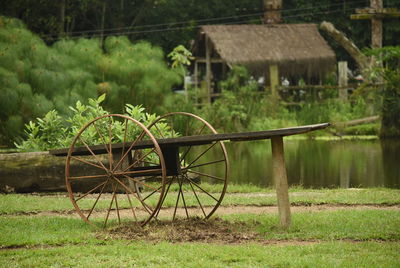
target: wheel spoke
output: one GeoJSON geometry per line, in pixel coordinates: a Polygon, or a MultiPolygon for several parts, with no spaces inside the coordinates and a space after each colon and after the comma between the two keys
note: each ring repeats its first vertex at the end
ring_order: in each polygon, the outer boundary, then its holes
{"type": "Polygon", "coordinates": [[[133,207],[132,202],[129,195],[128,191],[125,191],[127,198],[129,202],[130,206],[131,209],[136,222],[138,221],[135,211],[133,207]]]}
{"type": "Polygon", "coordinates": [[[115,198],[116,191],[115,190],[115,186],[113,183],[113,193],[109,208],[108,209],[106,218],[104,223],[104,227],[106,227],[110,212],[112,208],[113,203],[115,198]]]}
{"type": "Polygon", "coordinates": [[[109,152],[108,150],[109,158],[109,169],[112,170],[113,170],[113,162],[112,145],[112,124],[113,122],[112,117],[109,117],[109,123],[108,127],[109,133],[109,152]]]}
{"type": "Polygon", "coordinates": [[[138,163],[144,159],[146,157],[152,153],[155,152],[155,148],[153,148],[153,149],[144,155],[139,159],[135,160],[136,161],[123,170],[124,171],[125,171],[133,167],[138,163]]]}
{"type": "Polygon", "coordinates": [[[223,178],[208,174],[196,171],[190,170],[188,170],[188,172],[203,176],[211,178],[222,181],[225,181],[225,179],[223,178]]]}
{"type": "Polygon", "coordinates": [[[183,163],[186,157],[190,150],[191,150],[192,146],[189,146],[185,152],[182,156],[181,160],[180,161],[181,165],[183,163]]]}
{"type": "Polygon", "coordinates": [[[103,192],[106,185],[107,185],[108,181],[106,181],[106,182],[103,186],[99,194],[88,215],[86,218],[88,220],[94,209],[97,203],[103,192]]]}
{"type": "Polygon", "coordinates": [[[205,163],[192,166],[188,167],[182,168],[182,170],[188,170],[190,168],[195,168],[203,166],[210,165],[222,162],[223,162],[227,161],[224,159],[220,159],[222,160],[218,160],[205,163]]]}
{"type": "Polygon", "coordinates": [[[98,159],[97,155],[95,154],[94,153],[88,145],[82,138],[80,135],[79,138],[82,142],[86,148],[90,153],[93,156],[103,169],[107,171],[107,169],[101,161],[102,160],[98,159]]]}
{"type": "Polygon", "coordinates": [[[113,170],[114,172],[117,169],[125,158],[132,149],[137,142],[142,138],[143,138],[143,137],[146,132],[143,129],[141,133],[137,138],[136,138],[134,142],[132,142],[129,148],[123,155],[119,161],[118,161],[113,170]]]}
{"type": "Polygon", "coordinates": [[[175,220],[175,218],[176,214],[179,201],[181,192],[181,189],[182,191],[181,186],[179,176],[175,177],[177,178],[179,185],[179,190],[178,195],[175,206],[173,216],[173,220],[175,220]]]}
{"type": "Polygon", "coordinates": [[[205,123],[200,130],[200,132],[199,130],[197,134],[196,132],[196,135],[201,135],[202,131],[205,129],[206,125],[205,123]]]}
{"type": "Polygon", "coordinates": [[[160,134],[161,138],[165,138],[165,137],[162,133],[157,124],[158,123],[154,124],[155,127],[158,133],[160,134]]]}
{"type": "Polygon", "coordinates": [[[124,137],[122,143],[122,151],[121,155],[123,155],[125,151],[125,145],[127,134],[128,126],[128,122],[130,122],[126,119],[128,118],[125,118],[124,123],[125,128],[124,129],[124,137]]]}
{"type": "Polygon", "coordinates": [[[162,169],[149,169],[147,170],[140,170],[132,171],[118,172],[114,172],[114,175],[121,175],[130,174],[128,175],[137,174],[144,175],[156,173],[157,174],[162,172],[162,169]]]}
{"type": "Polygon", "coordinates": [[[89,165],[103,170],[103,167],[90,162],[75,156],[71,156],[71,159],[77,160],[78,161],[89,165]]]}
{"type": "Polygon", "coordinates": [[[124,174],[123,175],[123,176],[136,182],[137,183],[147,187],[156,191],[160,193],[159,190],[161,188],[157,189],[141,181],[131,177],[124,174]]]}
{"type": "Polygon", "coordinates": [[[71,176],[67,178],[71,180],[80,179],[87,179],[102,178],[108,177],[108,175],[106,174],[102,175],[96,175],[80,176],[71,176]]]}
{"type": "Polygon", "coordinates": [[[89,194],[90,194],[96,190],[100,187],[107,183],[107,181],[106,181],[102,183],[93,188],[87,192],[86,193],[75,200],[77,202],[88,195],[89,194]]]}
{"type": "Polygon", "coordinates": [[[114,178],[126,191],[130,193],[141,202],[140,198],[136,195],[134,193],[129,187],[120,180],[116,178],[114,178]]]}
{"type": "Polygon", "coordinates": [[[191,183],[197,187],[202,191],[213,199],[217,202],[219,201],[216,199],[216,198],[206,191],[200,186],[195,182],[189,178],[187,178],[191,183]]]}
{"type": "Polygon", "coordinates": [[[187,166],[187,168],[191,168],[189,167],[194,163],[206,153],[218,143],[214,143],[211,145],[199,155],[187,166]]]}
{"type": "MultiPolygon", "coordinates": [[[[117,198],[117,194],[116,192],[115,198],[115,202],[117,213],[118,221],[120,225],[121,223],[119,208],[117,198]]],[[[116,190],[118,190],[118,185],[116,185],[116,190]]]]}
{"type": "Polygon", "coordinates": [[[173,177],[172,176],[168,183],[168,186],[165,192],[162,200],[160,205],[160,209],[157,212],[155,216],[157,218],[160,211],[161,207],[163,204],[166,198],[169,191],[170,187],[171,186],[173,181],[173,177]]]}
{"type": "Polygon", "coordinates": [[[183,178],[181,178],[181,186],[180,186],[182,190],[181,189],[181,194],[183,203],[185,210],[187,218],[188,220],[189,218],[189,216],[185,200],[184,196],[184,192],[182,188],[183,184],[183,178]]]}
{"type": "Polygon", "coordinates": [[[207,216],[203,207],[195,190],[194,189],[194,188],[191,182],[189,180],[189,183],[194,194],[203,213],[203,215],[206,217],[207,216]]]}
{"type": "Polygon", "coordinates": [[[107,152],[108,154],[109,152],[109,147],[108,149],[107,144],[104,137],[98,129],[96,125],[96,122],[93,122],[93,125],[96,131],[100,137],[102,141],[102,142],[104,145],[107,152]]]}

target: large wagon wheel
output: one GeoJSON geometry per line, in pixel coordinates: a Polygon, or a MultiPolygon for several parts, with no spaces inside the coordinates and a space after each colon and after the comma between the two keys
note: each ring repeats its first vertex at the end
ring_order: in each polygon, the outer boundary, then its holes
{"type": "MultiPolygon", "coordinates": [[[[181,145],[173,147],[166,145],[160,145],[166,160],[167,170],[166,190],[162,207],[155,217],[162,218],[169,218],[173,220],[178,217],[184,218],[195,217],[199,217],[205,219],[209,218],[216,210],[221,203],[227,188],[228,168],[228,159],[225,147],[223,142],[216,141],[209,144],[181,145]],[[178,160],[178,171],[172,174],[168,174],[168,165],[173,162],[175,156],[178,160]]],[[[171,138],[179,136],[191,136],[213,134],[217,134],[216,130],[205,120],[193,114],[182,112],[175,112],[167,114],[156,119],[148,128],[157,138],[171,138]],[[168,136],[164,133],[170,128],[176,131],[168,136]]]]}
{"type": "Polygon", "coordinates": [[[165,189],[166,169],[162,152],[155,138],[145,126],[136,120],[127,116],[115,114],[95,118],[84,126],[75,137],[69,149],[66,161],[66,184],[70,199],[79,215],[85,221],[97,225],[105,226],[132,220],[142,224],[147,223],[159,209],[165,189]],[[143,193],[152,192],[151,196],[145,199],[135,190],[140,188],[143,193]],[[119,142],[120,147],[114,145],[119,142]]]}

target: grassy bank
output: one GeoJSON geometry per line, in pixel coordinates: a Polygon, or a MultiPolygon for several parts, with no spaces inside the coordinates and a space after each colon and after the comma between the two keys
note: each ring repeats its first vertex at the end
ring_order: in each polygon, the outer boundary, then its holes
{"type": "MultiPolygon", "coordinates": [[[[242,213],[231,208],[232,213],[218,215],[206,223],[196,220],[173,223],[153,222],[144,228],[129,225],[122,228],[97,229],[88,225],[74,215],[64,213],[72,209],[65,194],[43,196],[33,195],[0,195],[0,267],[67,267],[71,266],[104,267],[264,267],[398,267],[400,263],[400,191],[392,189],[351,189],[311,190],[300,188],[291,188],[290,196],[294,205],[307,205],[308,209],[293,211],[292,216],[292,226],[286,231],[278,227],[277,213],[242,213]],[[311,209],[318,204],[349,205],[333,209],[311,209]],[[369,204],[374,207],[357,206],[369,204]],[[53,211],[61,211],[59,215],[53,211]]],[[[248,205],[257,204],[275,205],[274,189],[262,189],[252,186],[232,186],[223,206],[234,204],[248,205]],[[255,204],[254,199],[262,200],[255,204]]]]}

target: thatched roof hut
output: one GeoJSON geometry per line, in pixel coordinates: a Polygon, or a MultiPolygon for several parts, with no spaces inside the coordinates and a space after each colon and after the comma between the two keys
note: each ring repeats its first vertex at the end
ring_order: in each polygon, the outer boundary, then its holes
{"type": "Polygon", "coordinates": [[[315,76],[319,77],[323,76],[326,72],[331,71],[336,61],[335,55],[333,51],[319,33],[316,24],[266,24],[264,25],[209,25],[201,27],[200,33],[194,53],[199,58],[205,57],[205,39],[208,38],[214,51],[212,58],[221,58],[229,66],[238,64],[246,66],[252,73],[264,73],[271,64],[278,65],[280,74],[284,76],[299,75],[306,77],[315,76]]]}

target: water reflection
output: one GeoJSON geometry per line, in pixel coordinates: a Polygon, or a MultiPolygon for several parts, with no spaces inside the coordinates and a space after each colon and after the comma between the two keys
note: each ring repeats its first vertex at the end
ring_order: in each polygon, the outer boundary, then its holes
{"type": "MultiPolygon", "coordinates": [[[[342,140],[334,141],[312,140],[285,140],[285,156],[289,185],[301,185],[308,188],[357,187],[379,187],[400,188],[400,141],[387,141],[381,144],[380,140],[342,140]]],[[[273,184],[272,178],[271,145],[269,140],[265,141],[226,143],[231,165],[230,181],[236,183],[250,183],[262,186],[269,186],[273,184]]]]}

